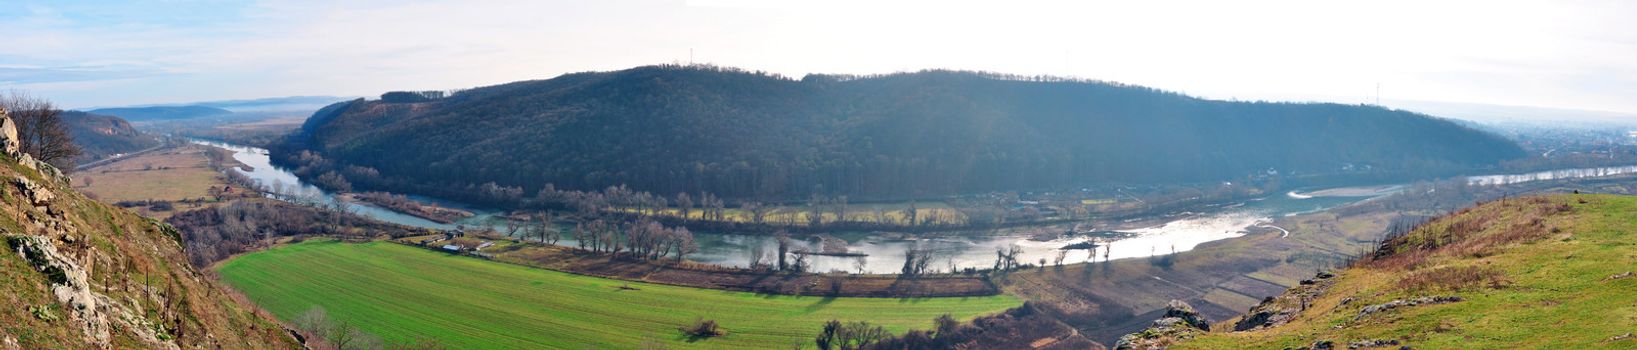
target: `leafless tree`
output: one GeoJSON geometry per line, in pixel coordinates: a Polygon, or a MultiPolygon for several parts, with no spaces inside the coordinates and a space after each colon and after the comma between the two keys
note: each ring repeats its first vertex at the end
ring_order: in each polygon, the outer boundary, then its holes
{"type": "Polygon", "coordinates": [[[690,231],[684,227],[677,227],[672,233],[673,248],[676,252],[676,257],[678,262],[683,261],[686,254],[697,252],[699,248],[690,231]]]}
{"type": "Polygon", "coordinates": [[[759,242],[750,245],[748,252],[749,257],[748,266],[753,269],[757,268],[764,263],[763,261],[766,257],[765,245],[759,242]]]}
{"type": "Polygon", "coordinates": [[[792,242],[787,232],[783,230],[780,230],[775,233],[775,237],[777,241],[777,263],[778,270],[783,271],[789,268],[786,261],[789,249],[792,242]]]}
{"type": "Polygon", "coordinates": [[[21,150],[39,160],[64,170],[72,170],[75,158],[81,154],[81,150],[74,142],[60,116],[61,110],[57,109],[51,102],[43,98],[35,97],[24,92],[13,90],[7,95],[0,98],[0,108],[5,109],[16,124],[21,150]]]}

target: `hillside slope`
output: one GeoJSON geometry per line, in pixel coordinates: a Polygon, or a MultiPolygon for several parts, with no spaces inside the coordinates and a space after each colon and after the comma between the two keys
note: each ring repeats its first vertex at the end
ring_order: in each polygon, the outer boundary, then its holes
{"type": "Polygon", "coordinates": [[[1169,183],[1244,179],[1270,170],[1301,177],[1385,178],[1455,173],[1523,155],[1517,145],[1493,135],[1420,114],[1356,105],[1260,103],[1205,100],[1147,88],[1099,82],[1046,80],[967,72],[931,71],[870,77],[810,76],[800,80],[720,68],[659,66],[608,72],[579,73],[467,90],[450,95],[390,93],[398,98],[344,102],[317,111],[294,137],[272,150],[277,161],[303,168],[310,177],[334,170],[356,187],[459,196],[470,193],[466,186],[490,182],[519,187],[529,195],[550,183],[561,189],[596,189],[619,184],[659,194],[710,192],[726,198],[805,199],[810,193],[845,194],[857,199],[961,194],[991,191],[1065,188],[1106,183],[1169,183]]]}
{"type": "Polygon", "coordinates": [[[61,116],[76,144],[81,147],[82,154],[74,160],[77,165],[106,158],[115,154],[134,152],[156,146],[160,143],[151,135],[144,134],[137,130],[127,121],[119,117],[76,111],[63,111],[61,116]]]}
{"type": "Polygon", "coordinates": [[[6,243],[6,252],[0,252],[0,349],[267,348],[300,348],[282,328],[241,300],[224,293],[222,287],[188,263],[176,231],[165,225],[89,199],[71,189],[60,172],[17,151],[15,124],[0,110],[0,179],[0,232],[6,243]]]}
{"type": "Polygon", "coordinates": [[[1433,221],[1386,242],[1376,253],[1333,275],[1324,273],[1251,309],[1247,315],[1210,326],[1211,332],[1159,321],[1154,328],[1124,338],[1122,344],[1131,348],[1209,349],[1373,348],[1456,349],[1536,348],[1637,348],[1632,332],[1637,331],[1637,279],[1631,274],[1637,263],[1637,197],[1598,195],[1554,195],[1511,199],[1483,204],[1433,221]]]}

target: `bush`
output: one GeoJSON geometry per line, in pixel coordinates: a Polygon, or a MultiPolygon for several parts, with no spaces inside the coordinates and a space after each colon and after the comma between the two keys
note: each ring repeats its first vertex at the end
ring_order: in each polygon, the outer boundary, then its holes
{"type": "Polygon", "coordinates": [[[693,325],[680,327],[678,329],[685,335],[694,339],[707,338],[725,335],[725,333],[714,320],[704,319],[696,319],[693,325]]]}
{"type": "Polygon", "coordinates": [[[149,210],[156,211],[170,211],[174,209],[173,204],[168,201],[153,201],[151,205],[149,206],[149,210]]]}

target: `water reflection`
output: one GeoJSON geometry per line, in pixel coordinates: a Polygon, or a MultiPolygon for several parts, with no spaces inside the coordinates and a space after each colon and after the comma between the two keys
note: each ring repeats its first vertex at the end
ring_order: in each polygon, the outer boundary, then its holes
{"type": "Polygon", "coordinates": [[[1618,167],[1608,167],[1586,168],[1553,170],[1522,174],[1512,174],[1477,176],[1468,177],[1466,182],[1470,185],[1488,186],[1499,185],[1508,185],[1527,182],[1563,179],[1592,178],[1637,173],[1637,166],[1622,166],[1618,167]]]}
{"type": "MultiPolygon", "coordinates": [[[[847,251],[868,255],[864,257],[808,256],[807,261],[815,272],[839,271],[879,273],[897,273],[902,266],[906,250],[913,248],[933,251],[931,268],[942,271],[967,268],[988,268],[994,264],[997,250],[1016,245],[1023,248],[1018,261],[1025,263],[1054,262],[1061,247],[1090,239],[1084,236],[1072,236],[1039,242],[1022,233],[996,233],[950,234],[928,238],[903,238],[902,233],[844,232],[833,235],[847,240],[847,251]]],[[[1184,215],[1158,226],[1118,231],[1118,239],[1108,244],[1107,257],[1114,259],[1146,257],[1190,250],[1202,243],[1241,236],[1251,227],[1269,222],[1274,217],[1321,210],[1351,203],[1396,191],[1396,187],[1390,190],[1332,189],[1308,193],[1330,195],[1301,195],[1297,192],[1270,196],[1219,208],[1210,213],[1184,215]]],[[[217,142],[194,141],[198,143],[233,150],[235,159],[250,166],[251,170],[236,169],[284,199],[332,202],[330,194],[300,180],[291,172],[272,165],[266,150],[217,142]]],[[[776,240],[767,235],[724,234],[707,232],[694,232],[701,251],[689,256],[690,260],[730,266],[748,266],[754,246],[759,247],[770,256],[776,251],[776,240]]],[[[460,225],[471,227],[489,226],[500,230],[505,223],[492,211],[424,197],[414,198],[468,210],[479,215],[451,224],[443,224],[361,203],[346,204],[358,213],[385,221],[412,226],[447,229],[460,225]]],[[[816,237],[797,237],[792,250],[820,251],[821,241],[816,237]]],[[[1083,262],[1093,257],[1089,250],[1068,250],[1063,263],[1083,262]]],[[[1547,176],[1566,176],[1554,174],[1502,175],[1501,182],[1525,178],[1538,179],[1547,176]]],[[[578,243],[566,237],[559,244],[573,246],[578,243]]],[[[1604,174],[1612,171],[1575,172],[1570,174],[1604,174]]],[[[1624,172],[1637,171],[1635,166],[1622,168],[1624,172]]],[[[1102,259],[1103,249],[1099,249],[1097,259],[1102,259]]]]}

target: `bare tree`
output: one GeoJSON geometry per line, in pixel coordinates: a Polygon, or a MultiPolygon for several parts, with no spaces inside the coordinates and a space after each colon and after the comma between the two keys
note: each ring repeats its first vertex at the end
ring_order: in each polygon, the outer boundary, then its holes
{"type": "Polygon", "coordinates": [[[694,203],[691,197],[686,192],[676,194],[676,203],[679,209],[681,218],[685,220],[689,218],[689,212],[693,209],[694,203]]]}
{"type": "Polygon", "coordinates": [[[523,227],[517,220],[513,220],[508,218],[505,223],[506,235],[508,237],[515,237],[517,232],[523,227]]]}
{"type": "Polygon", "coordinates": [[[789,267],[786,262],[786,257],[792,242],[787,232],[783,230],[780,230],[775,233],[775,237],[777,241],[777,264],[778,270],[783,271],[789,267]]]}
{"type": "Polygon", "coordinates": [[[60,116],[61,111],[46,99],[32,96],[24,92],[13,90],[7,95],[0,98],[0,108],[5,109],[16,124],[21,150],[34,158],[52,165],[60,169],[71,170],[74,164],[74,158],[81,154],[81,150],[74,142],[60,116]]]}
{"type": "Polygon", "coordinates": [[[753,269],[757,268],[764,263],[763,261],[766,257],[765,245],[760,242],[750,245],[748,252],[749,257],[748,266],[753,269]]]}
{"type": "Polygon", "coordinates": [[[672,233],[673,246],[676,253],[677,262],[682,262],[686,254],[697,252],[699,248],[690,231],[684,227],[677,227],[672,233]]]}

